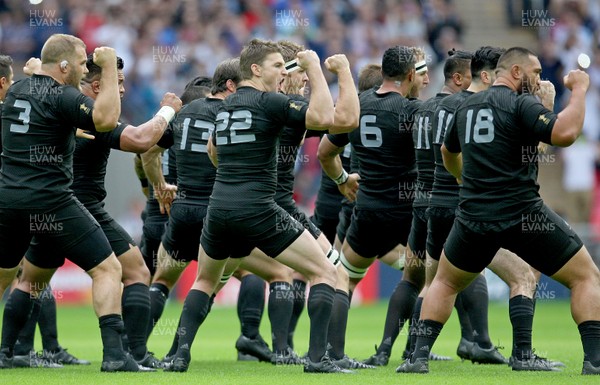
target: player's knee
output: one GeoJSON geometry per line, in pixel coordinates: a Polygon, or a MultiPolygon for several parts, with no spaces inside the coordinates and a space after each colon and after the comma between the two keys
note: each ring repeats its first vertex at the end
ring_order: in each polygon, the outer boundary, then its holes
{"type": "Polygon", "coordinates": [[[337,277],[337,288],[339,289],[348,290],[349,286],[349,277],[348,273],[344,267],[340,264],[336,267],[337,277]]]}
{"type": "Polygon", "coordinates": [[[120,278],[122,277],[122,269],[121,265],[116,257],[113,253],[107,258],[99,264],[90,270],[88,272],[93,278],[103,276],[117,277],[120,278]]]}
{"type": "Polygon", "coordinates": [[[366,276],[368,269],[368,267],[363,268],[352,265],[345,256],[342,250],[340,253],[340,262],[347,272],[349,277],[356,280],[360,280],[366,276]]]}

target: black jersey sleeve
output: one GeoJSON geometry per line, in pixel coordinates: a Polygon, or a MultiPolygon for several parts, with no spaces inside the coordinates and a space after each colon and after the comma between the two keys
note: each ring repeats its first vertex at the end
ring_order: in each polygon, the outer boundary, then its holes
{"type": "Polygon", "coordinates": [[[162,136],[157,143],[158,146],[162,148],[167,149],[171,147],[174,143],[174,135],[172,123],[165,129],[165,130],[162,136]]]}
{"type": "Polygon", "coordinates": [[[75,88],[71,86],[65,86],[61,88],[63,96],[57,99],[58,103],[57,102],[58,113],[61,114],[65,121],[69,122],[74,126],[84,130],[95,130],[95,127],[92,114],[94,105],[94,100],[84,95],[75,88]]]}
{"type": "Polygon", "coordinates": [[[456,125],[456,118],[455,120],[456,115],[454,115],[451,120],[446,131],[444,139],[444,144],[447,150],[452,153],[460,153],[461,149],[460,142],[458,136],[458,131],[456,125]]]}
{"type": "Polygon", "coordinates": [[[305,123],[306,114],[309,104],[302,100],[297,100],[297,98],[292,98],[286,95],[275,93],[264,93],[263,105],[268,116],[271,116],[275,119],[281,119],[280,124],[286,126],[293,128],[305,128],[305,123]]]}
{"type": "Polygon", "coordinates": [[[329,139],[331,143],[340,148],[345,146],[350,142],[349,137],[347,133],[342,133],[344,134],[327,134],[327,138],[329,139]]]}
{"type": "Polygon", "coordinates": [[[517,111],[517,116],[521,125],[524,129],[529,131],[534,138],[547,144],[551,144],[551,136],[552,130],[557,118],[555,114],[546,108],[534,97],[530,95],[521,95],[518,100],[517,111]]]}
{"type": "Polygon", "coordinates": [[[115,149],[120,150],[120,139],[121,135],[124,130],[128,125],[122,122],[120,122],[114,130],[107,132],[98,132],[94,133],[95,140],[104,143],[107,147],[115,149]]]}

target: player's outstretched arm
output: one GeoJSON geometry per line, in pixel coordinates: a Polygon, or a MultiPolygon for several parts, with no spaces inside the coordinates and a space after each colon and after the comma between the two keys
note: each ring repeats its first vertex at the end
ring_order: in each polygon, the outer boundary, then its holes
{"type": "Polygon", "coordinates": [[[306,127],[317,130],[326,130],[334,124],[334,104],[327,84],[321,68],[319,59],[316,53],[311,50],[306,50],[298,53],[298,64],[306,70],[311,86],[311,95],[307,112],[306,113],[306,127]]]}
{"type": "Polygon", "coordinates": [[[552,145],[563,147],[569,146],[574,143],[577,138],[580,134],[583,127],[583,123],[585,114],[585,97],[589,84],[589,78],[588,74],[580,70],[572,70],[564,78],[564,84],[571,92],[568,104],[558,115],[552,130],[551,139],[552,145]]]}
{"type": "Polygon", "coordinates": [[[329,130],[330,133],[343,133],[350,132],[359,126],[360,105],[358,95],[354,82],[347,57],[342,54],[337,54],[325,59],[325,67],[331,72],[337,75],[339,88],[339,95],[336,105],[335,103],[334,123],[329,130]]]}
{"type": "Polygon", "coordinates": [[[120,147],[122,151],[138,153],[143,153],[147,151],[159,141],[168,125],[176,113],[180,111],[182,104],[181,100],[174,94],[167,92],[163,97],[160,104],[161,108],[157,114],[150,120],[138,126],[134,126],[128,125],[123,131],[120,137],[120,147]]]}
{"type": "Polygon", "coordinates": [[[458,183],[462,184],[461,176],[462,172],[463,163],[462,162],[462,153],[453,153],[448,150],[444,144],[442,144],[441,149],[441,153],[443,158],[443,162],[446,169],[456,178],[458,183]]]}
{"type": "Polygon", "coordinates": [[[100,90],[95,101],[92,115],[95,127],[97,131],[102,132],[110,131],[117,127],[119,118],[121,113],[121,103],[118,84],[117,71],[117,62],[115,50],[109,47],[99,47],[95,49],[93,56],[94,63],[102,68],[102,72],[100,80],[100,90]]]}

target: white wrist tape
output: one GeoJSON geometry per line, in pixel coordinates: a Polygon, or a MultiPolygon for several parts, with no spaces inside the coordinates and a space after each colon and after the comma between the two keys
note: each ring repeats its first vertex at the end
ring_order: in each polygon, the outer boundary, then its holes
{"type": "Polygon", "coordinates": [[[338,185],[345,184],[348,179],[349,175],[348,174],[345,170],[342,170],[342,174],[336,178],[333,178],[333,181],[338,185]]]}
{"type": "Polygon", "coordinates": [[[164,106],[154,115],[163,117],[166,121],[169,124],[175,115],[175,111],[172,107],[168,106],[164,106]]]}

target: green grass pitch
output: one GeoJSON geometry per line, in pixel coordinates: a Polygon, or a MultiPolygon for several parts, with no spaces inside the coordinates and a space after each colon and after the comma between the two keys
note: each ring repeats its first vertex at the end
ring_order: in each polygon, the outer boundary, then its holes
{"type": "MultiPolygon", "coordinates": [[[[460,335],[455,314],[450,319],[433,349],[435,353],[454,356],[454,360],[449,362],[431,362],[428,375],[398,374],[394,372],[400,361],[406,337],[404,330],[398,338],[388,366],[372,370],[364,370],[352,375],[303,374],[301,367],[280,366],[251,362],[237,363],[234,345],[240,329],[235,309],[215,307],[199,331],[192,349],[192,363],[187,373],[100,373],[101,348],[99,329],[91,307],[58,307],[59,340],[61,344],[78,357],[92,360],[92,365],[84,367],[66,367],[62,369],[13,369],[0,371],[1,384],[21,385],[36,384],[111,384],[177,385],[182,384],[328,384],[361,384],[457,384],[523,384],[527,385],[600,384],[600,378],[596,376],[581,376],[582,352],[580,337],[570,315],[568,302],[556,301],[538,301],[534,323],[534,346],[540,355],[562,361],[567,365],[563,372],[553,373],[513,372],[506,366],[473,365],[469,362],[461,362],[455,354],[460,335]]],[[[363,359],[374,353],[373,345],[380,341],[387,303],[370,306],[353,307],[350,312],[346,353],[352,357],[363,359]]],[[[149,347],[160,359],[169,348],[181,306],[172,302],[167,307],[163,316],[149,342],[149,347]]],[[[510,355],[511,333],[507,303],[491,303],[489,311],[490,334],[493,342],[506,347],[501,353],[510,355]]],[[[304,311],[296,335],[296,349],[301,355],[307,350],[308,336],[308,317],[304,311]]],[[[269,324],[265,314],[261,328],[262,335],[270,342],[269,324]]],[[[36,335],[36,349],[41,349],[40,335],[36,335]]]]}

